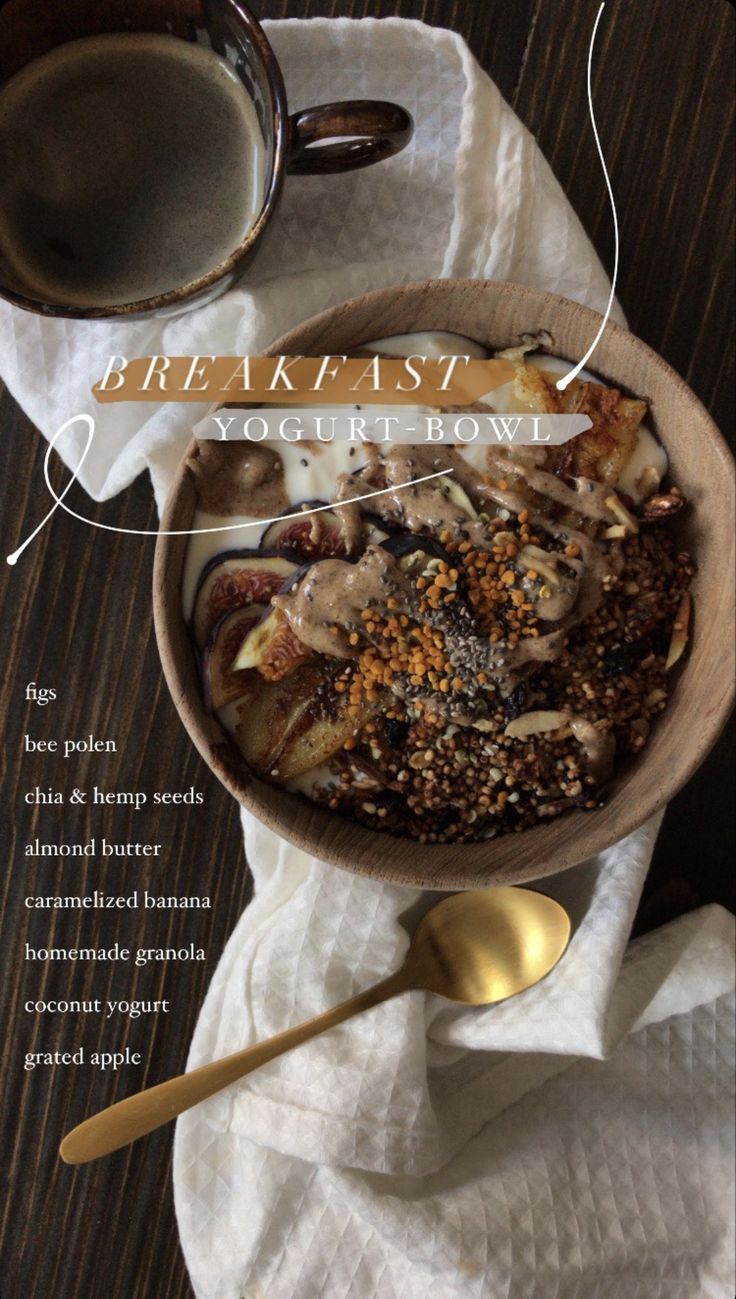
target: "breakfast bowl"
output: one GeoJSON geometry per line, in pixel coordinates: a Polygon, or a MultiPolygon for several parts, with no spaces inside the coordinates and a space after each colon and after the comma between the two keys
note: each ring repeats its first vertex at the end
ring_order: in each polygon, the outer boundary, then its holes
{"type": "MultiPolygon", "coordinates": [[[[646,402],[649,427],[666,451],[668,481],[680,489],[688,504],[669,522],[676,550],[689,553],[694,561],[687,651],[680,644],[668,684],[669,704],[647,732],[646,749],[620,762],[604,794],[517,832],[457,842],[419,839],[374,828],[255,773],[207,703],[200,676],[200,664],[182,598],[190,539],[185,533],[194,527],[199,503],[194,443],[182,462],[164,512],[154,565],[154,622],[164,673],[180,717],[203,758],[233,796],[272,829],[302,849],[336,866],[380,880],[422,888],[449,889],[519,883],[560,872],[607,848],[641,825],[680,789],[703,760],[726,720],[733,698],[733,592],[726,579],[733,566],[733,463],[728,449],[705,409],[680,377],[660,357],[628,331],[609,322],[590,362],[598,382],[646,402]]],[[[433,281],[374,292],[331,309],[307,321],[272,345],[269,355],[341,355],[363,350],[377,339],[421,333],[456,334],[492,351],[515,347],[523,338],[541,339],[545,352],[572,365],[585,355],[600,326],[600,317],[590,309],[552,294],[505,282],[433,281]]]]}

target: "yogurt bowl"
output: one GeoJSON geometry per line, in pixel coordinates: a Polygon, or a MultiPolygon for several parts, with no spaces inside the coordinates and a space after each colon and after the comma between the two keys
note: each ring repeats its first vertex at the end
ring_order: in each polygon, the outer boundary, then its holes
{"type": "MultiPolygon", "coordinates": [[[[391,814],[392,833],[385,833],[374,814],[382,800],[361,802],[361,823],[345,815],[342,802],[336,797],[315,802],[300,793],[298,780],[278,784],[279,764],[263,761],[247,735],[249,700],[241,700],[241,718],[245,718],[246,744],[232,742],[237,733],[225,710],[214,716],[200,680],[201,656],[211,632],[216,603],[209,600],[207,561],[221,583],[229,564],[220,536],[204,533],[192,542],[185,536],[160,536],[157,545],[154,581],[154,608],[156,631],[166,677],[180,715],[199,751],[228,789],[268,825],[304,849],[338,866],[395,882],[434,888],[475,887],[481,884],[520,882],[562,870],[605,848],[643,822],[686,781],[714,741],[729,709],[732,689],[730,610],[722,596],[720,577],[734,550],[729,506],[733,482],[730,457],[715,426],[689,389],[650,349],[626,331],[609,324],[592,362],[596,378],[625,394],[618,406],[636,412],[638,397],[646,401],[651,432],[643,454],[646,472],[653,473],[656,448],[663,444],[669,463],[669,478],[682,489],[689,505],[668,524],[676,539],[677,564],[670,564],[673,583],[690,580],[691,570],[685,563],[684,551],[694,556],[698,570],[692,582],[693,616],[688,654],[678,663],[667,683],[673,682],[669,705],[651,728],[645,717],[635,719],[649,737],[644,751],[619,766],[603,801],[586,766],[575,767],[572,755],[578,741],[597,762],[610,741],[605,720],[596,733],[574,707],[563,700],[565,713],[514,710],[506,732],[514,741],[503,741],[502,758],[508,759],[507,748],[517,746],[517,767],[525,728],[539,726],[560,743],[573,732],[565,750],[564,792],[575,796],[576,806],[557,819],[536,818],[538,798],[516,807],[511,820],[517,833],[497,833],[495,825],[509,830],[509,816],[493,821],[509,793],[494,791],[493,783],[504,775],[489,759],[493,773],[478,806],[484,837],[473,840],[452,819],[446,835],[447,817],[410,825],[411,834],[403,832],[401,816],[391,814]]],[[[309,321],[273,345],[271,354],[348,354],[390,335],[425,335],[408,342],[422,353],[428,334],[444,333],[469,339],[479,355],[514,346],[525,336],[543,336],[546,349],[562,362],[575,362],[586,350],[600,323],[596,314],[567,300],[519,286],[473,281],[439,281],[381,291],[336,307],[309,321]]],[[[230,514],[248,513],[229,502],[227,477],[219,472],[204,480],[198,450],[193,445],[183,462],[166,508],[162,530],[173,531],[227,522],[230,514]],[[210,484],[203,496],[203,482],[210,484]]],[[[225,628],[241,641],[248,632],[250,645],[259,640],[250,633],[256,610],[268,630],[271,595],[284,583],[297,583],[290,599],[304,593],[304,568],[293,574],[283,544],[294,543],[286,525],[244,531],[233,545],[236,555],[261,545],[253,565],[264,575],[266,610],[257,605],[241,610],[224,607],[236,625],[225,628]]],[[[531,624],[519,633],[539,637],[538,648],[555,637],[545,637],[547,624],[537,623],[534,597],[553,594],[544,577],[549,557],[523,532],[522,553],[540,557],[528,561],[513,596],[521,614],[526,609],[531,624]]],[[[370,566],[383,565],[381,546],[389,547],[393,567],[407,551],[407,538],[385,537],[395,521],[385,507],[376,521],[375,545],[370,543],[362,558],[356,552],[354,568],[341,561],[332,565],[339,580],[363,580],[370,566]]],[[[290,447],[287,462],[288,502],[295,503],[305,495],[333,501],[335,469],[330,456],[304,457],[304,464],[319,466],[301,488],[296,450],[290,447]]],[[[577,541],[552,557],[565,577],[549,605],[561,605],[556,616],[562,617],[564,587],[571,589],[568,604],[576,598],[575,573],[585,567],[577,556],[588,547],[585,534],[576,530],[564,538],[577,541]]],[[[368,705],[352,679],[353,667],[349,662],[335,689],[349,690],[353,713],[366,709],[386,713],[385,697],[368,691],[368,705]]],[[[608,502],[601,516],[611,537],[626,536],[627,509],[605,488],[600,499],[608,502]],[[610,505],[621,511],[622,522],[605,514],[610,505]]],[[[429,715],[447,708],[447,690],[453,707],[460,707],[451,691],[464,685],[461,679],[440,682],[432,672],[435,689],[429,715]]],[[[643,665],[661,673],[682,651],[674,631],[671,649],[646,655],[643,665]]],[[[639,667],[632,667],[631,689],[646,694],[647,705],[658,712],[659,678],[633,680],[639,667]]],[[[313,650],[306,647],[303,689],[320,689],[313,650]]],[[[508,519],[506,483],[497,476],[489,491],[498,498],[499,513],[508,519]]],[[[438,590],[459,574],[440,560],[423,553],[422,562],[442,567],[438,590]]],[[[407,754],[409,765],[397,778],[414,777],[423,755],[415,750],[407,754]]],[[[545,737],[526,745],[530,759],[537,761],[536,749],[551,752],[545,737]]],[[[304,766],[304,753],[284,759],[284,768],[299,772],[304,766]]],[[[253,716],[262,708],[261,678],[251,672],[256,681],[253,716]]],[[[334,627],[325,625],[319,633],[342,637],[339,606],[334,627]]],[[[492,524],[501,542],[516,543],[518,536],[507,536],[498,518],[492,524]]],[[[360,638],[354,630],[343,646],[348,657],[360,638]]],[[[215,681],[216,705],[224,702],[222,674],[215,681]]],[[[383,754],[378,765],[386,768],[386,780],[397,775],[383,754]]],[[[276,604],[291,613],[289,594],[276,597],[276,604]]],[[[471,546],[467,541],[450,563],[460,563],[471,546]]],[[[624,499],[636,498],[632,479],[625,483],[624,499]]],[[[477,708],[477,690],[474,686],[464,704],[477,708]]],[[[441,535],[454,553],[458,546],[447,531],[441,535]]],[[[502,579],[514,582],[515,559],[502,579]]],[[[628,731],[629,748],[639,745],[637,733],[628,731]]],[[[464,493],[455,489],[454,518],[464,493]]],[[[258,660],[241,654],[240,669],[258,660]]],[[[443,721],[453,722],[444,733],[451,736],[456,718],[448,714],[443,721]]],[[[275,727],[282,700],[276,689],[275,727]]],[[[551,801],[541,807],[542,818],[554,809],[551,801]]],[[[329,567],[317,563],[314,567],[324,577],[329,567]]],[[[476,717],[458,719],[477,728],[476,717]]],[[[385,799],[378,816],[394,805],[385,799]]],[[[563,485],[556,489],[564,498],[570,489],[563,485]]],[[[658,583],[666,601],[668,583],[658,583]]],[[[355,746],[346,730],[346,750],[355,746]]],[[[205,663],[205,679],[212,682],[212,673],[205,663]]],[[[420,678],[403,676],[419,688],[420,678]]],[[[516,554],[519,546],[509,543],[509,554],[516,554]]],[[[556,363],[542,359],[547,369],[554,369],[556,363]]],[[[312,644],[330,651],[317,637],[312,644]]],[[[676,624],[682,633],[682,616],[678,612],[676,624]]],[[[609,550],[619,547],[617,540],[606,544],[609,550]]],[[[319,595],[316,585],[306,598],[319,595]]],[[[382,773],[372,772],[374,785],[382,773]]],[[[337,605],[346,600],[346,586],[337,605]]],[[[586,484],[581,477],[568,481],[586,484]]],[[[530,788],[528,779],[519,789],[530,788]]]]}

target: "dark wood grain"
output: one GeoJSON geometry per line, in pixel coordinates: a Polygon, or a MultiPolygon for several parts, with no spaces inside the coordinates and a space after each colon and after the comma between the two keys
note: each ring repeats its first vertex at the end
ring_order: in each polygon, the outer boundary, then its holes
{"type": "MultiPolygon", "coordinates": [[[[187,1299],[191,1292],[177,1242],[170,1187],[171,1132],[164,1131],[104,1162],[74,1171],[59,1164],[54,1151],[61,1135],[91,1110],[182,1068],[197,1012],[224,942],[251,893],[235,805],[197,758],[163,686],[150,623],[151,548],[138,539],[89,530],[65,517],[55,519],[14,571],[2,564],[4,767],[2,838],[6,862],[0,955],[6,1012],[2,1048],[4,1107],[2,1254],[2,1299],[187,1299]],[[195,786],[205,794],[205,809],[32,808],[22,798],[35,784],[148,790],[195,786]],[[207,951],[204,963],[88,968],[23,961],[24,944],[71,946],[79,940],[91,945],[183,946],[193,941],[207,951]],[[211,895],[211,912],[32,912],[22,905],[27,893],[82,893],[96,888],[124,895],[137,887],[157,892],[211,895]],[[171,1014],[110,1026],[95,1017],[36,1017],[23,1009],[26,999],[81,997],[171,998],[171,1014]],[[92,836],[163,843],[161,859],[37,861],[22,855],[32,838],[85,840],[92,836]],[[25,1051],[98,1045],[142,1051],[144,1064],[113,1074],[71,1068],[22,1070],[25,1051]],[[118,741],[118,754],[60,762],[21,753],[25,731],[37,736],[108,735],[118,741]],[[59,701],[43,710],[24,703],[24,685],[30,680],[59,689],[59,701]]],[[[611,0],[601,26],[594,87],[600,133],[618,203],[622,238],[620,296],[633,328],[687,378],[725,430],[731,430],[733,337],[731,176],[733,13],[724,0],[654,0],[644,5],[611,0]]],[[[466,38],[476,56],[538,138],[607,267],[613,254],[610,214],[587,123],[584,63],[597,0],[406,0],[277,0],[252,6],[260,17],[399,14],[454,28],[466,38]]],[[[637,924],[642,930],[709,900],[731,904],[728,773],[734,741],[724,739],[668,812],[637,924]]],[[[38,522],[48,505],[40,469],[43,442],[7,394],[0,401],[3,446],[2,513],[5,551],[38,522]]],[[[143,479],[121,497],[100,507],[77,495],[76,507],[118,527],[155,527],[150,489],[143,479]]]]}

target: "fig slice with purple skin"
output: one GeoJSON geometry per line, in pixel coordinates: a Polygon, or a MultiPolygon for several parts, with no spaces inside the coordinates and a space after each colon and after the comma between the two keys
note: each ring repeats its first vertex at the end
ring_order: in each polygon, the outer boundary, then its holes
{"type": "Polygon", "coordinates": [[[293,558],[280,552],[244,549],[226,552],[214,557],[203,569],[195,598],[192,625],[195,643],[200,650],[204,647],[216,624],[227,614],[239,608],[256,604],[268,604],[271,598],[299,568],[293,558]]]}
{"type": "Polygon", "coordinates": [[[273,548],[292,554],[302,560],[313,560],[331,557],[343,557],[347,551],[346,541],[339,516],[334,510],[324,508],[328,503],[320,500],[309,500],[289,506],[288,516],[269,525],[261,537],[261,547],[269,549],[273,548]],[[318,513],[306,513],[304,518],[292,517],[300,510],[309,511],[318,510],[318,513]]]}
{"type": "Polygon", "coordinates": [[[282,611],[277,608],[270,608],[260,620],[250,626],[240,645],[234,661],[236,671],[257,669],[266,680],[277,681],[286,676],[302,663],[312,656],[313,651],[299,640],[282,611]]]}
{"type": "Polygon", "coordinates": [[[234,663],[243,642],[250,630],[260,621],[265,610],[263,605],[249,605],[226,614],[215,626],[203,651],[201,667],[205,702],[208,711],[213,712],[242,697],[248,686],[248,674],[234,669],[234,663]]]}

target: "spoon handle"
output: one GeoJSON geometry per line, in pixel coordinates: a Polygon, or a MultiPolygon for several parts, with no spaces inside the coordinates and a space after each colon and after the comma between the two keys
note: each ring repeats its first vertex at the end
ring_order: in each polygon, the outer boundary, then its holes
{"type": "Polygon", "coordinates": [[[317,1035],[363,1011],[402,992],[410,986],[405,967],[365,991],[308,1021],[220,1060],[213,1062],[135,1094],[95,1114],[68,1133],[60,1145],[60,1156],[68,1164],[81,1164],[113,1152],[156,1129],[266,1063],[317,1035]]]}

